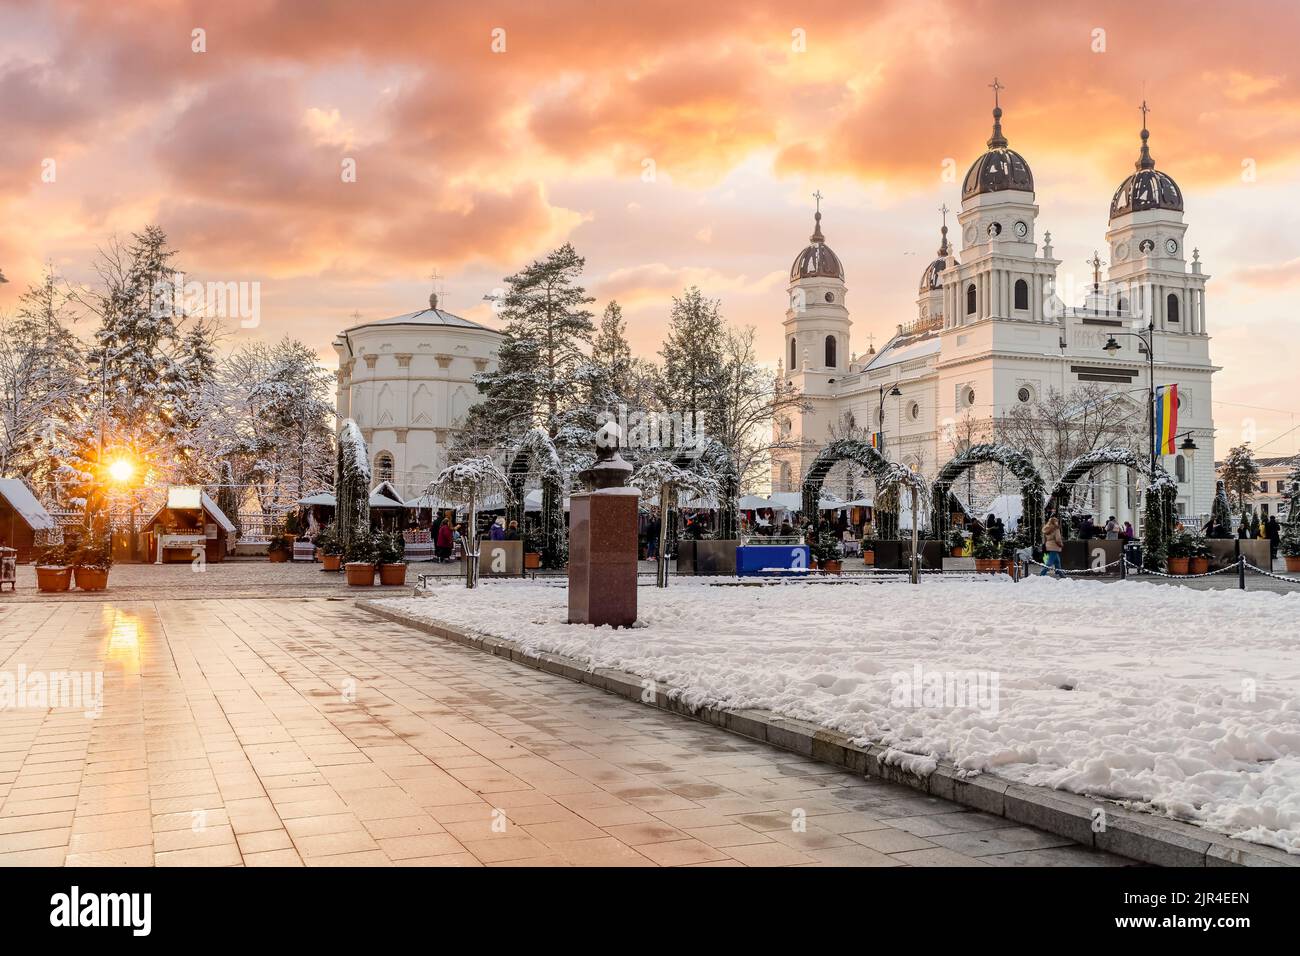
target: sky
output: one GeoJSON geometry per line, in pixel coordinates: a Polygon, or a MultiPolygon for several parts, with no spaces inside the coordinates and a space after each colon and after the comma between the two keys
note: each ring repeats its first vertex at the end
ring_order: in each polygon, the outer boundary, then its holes
{"type": "Polygon", "coordinates": [[[729,322],[756,326],[764,360],[778,361],[789,266],[812,232],[813,191],[822,192],[823,231],[846,268],[855,353],[883,344],[898,324],[914,319],[918,277],[938,246],[939,206],[960,206],[960,179],[989,136],[993,76],[1002,84],[1003,132],[1034,169],[1039,229],[1051,231],[1063,288],[1084,285],[1093,249],[1103,249],[1110,197],[1136,160],[1144,97],[1156,165],[1176,179],[1185,195],[1188,248],[1198,247],[1206,273],[1219,448],[1249,439],[1262,457],[1300,451],[1299,345],[1292,304],[1300,288],[1300,80],[1294,53],[1300,8],[1289,2],[1020,4],[910,0],[803,5],[750,0],[654,3],[228,0],[224,2],[0,0],[0,269],[0,312],[50,263],[69,282],[92,282],[95,249],[154,222],[167,232],[190,279],[258,284],[261,311],[255,327],[232,327],[225,344],[293,335],[334,365],[330,341],[346,325],[421,309],[436,284],[449,311],[498,326],[487,301],[505,277],[567,240],[586,258],[585,280],[597,314],[612,297],[623,305],[634,350],[653,357],[663,339],[672,296],[693,284],[719,300],[729,322]]]}

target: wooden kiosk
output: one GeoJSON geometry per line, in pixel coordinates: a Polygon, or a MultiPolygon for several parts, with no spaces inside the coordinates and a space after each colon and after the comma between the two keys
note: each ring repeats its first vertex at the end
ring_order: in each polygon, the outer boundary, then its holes
{"type": "Polygon", "coordinates": [[[233,544],[236,534],[234,525],[200,487],[170,487],[167,504],[145,523],[143,530],[149,533],[149,559],[156,564],[186,562],[194,560],[196,548],[203,548],[206,562],[222,562],[233,544]]]}

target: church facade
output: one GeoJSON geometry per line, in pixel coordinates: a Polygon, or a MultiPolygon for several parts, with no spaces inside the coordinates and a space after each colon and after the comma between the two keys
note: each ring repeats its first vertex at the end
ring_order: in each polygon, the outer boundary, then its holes
{"type": "Polygon", "coordinates": [[[429,308],[377,321],[363,321],[341,332],[333,342],[339,363],[336,392],[337,429],[350,417],[356,422],[365,437],[374,481],[391,480],[405,499],[417,497],[448,462],[448,448],[457,425],[481,397],[473,381],[473,374],[495,370],[501,333],[438,308],[437,295],[430,296],[429,308]]]}
{"type": "MultiPolygon", "coordinates": [[[[809,409],[774,423],[775,438],[786,447],[773,455],[772,490],[795,491],[821,447],[843,433],[847,415],[858,430],[882,433],[884,455],[931,477],[969,441],[997,440],[995,423],[1018,404],[1036,403],[1054,391],[1067,397],[1084,383],[1096,383],[1118,402],[1130,402],[1140,435],[1131,447],[1145,461],[1148,366],[1146,348],[1131,333],[1154,321],[1155,385],[1178,384],[1178,433],[1191,435],[1197,450],[1162,457],[1163,466],[1178,480],[1177,510],[1184,515],[1208,514],[1215,489],[1212,377],[1205,299],[1206,276],[1197,252],[1186,250],[1182,192],[1172,178],[1155,167],[1144,127],[1136,167],[1114,193],[1106,236],[1110,265],[1104,275],[1095,256],[1094,278],[1078,306],[1065,306],[1059,294],[1050,231],[1041,233],[1032,172],[1025,158],[1010,148],[1001,126],[1002,109],[995,105],[992,136],[965,176],[958,215],[960,250],[949,241],[946,221],[937,255],[920,276],[915,313],[878,352],[850,353],[851,323],[844,266],[825,241],[818,208],[810,243],[792,263],[780,375],[804,392],[809,409]]],[[[1093,473],[1093,510],[1101,522],[1113,514],[1138,526],[1138,476],[1119,464],[1093,473]]]]}

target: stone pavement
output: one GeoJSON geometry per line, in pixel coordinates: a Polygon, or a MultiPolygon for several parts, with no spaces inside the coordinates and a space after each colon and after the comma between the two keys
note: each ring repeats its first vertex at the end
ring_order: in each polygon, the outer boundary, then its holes
{"type": "Polygon", "coordinates": [[[344,602],[318,599],[27,603],[0,605],[0,677],[25,673],[28,684],[51,671],[104,671],[102,716],[87,718],[88,700],[52,710],[37,705],[0,711],[0,865],[641,865],[1125,865],[1127,861],[1009,821],[963,809],[896,784],[870,780],[393,624],[384,623],[344,602]]]}

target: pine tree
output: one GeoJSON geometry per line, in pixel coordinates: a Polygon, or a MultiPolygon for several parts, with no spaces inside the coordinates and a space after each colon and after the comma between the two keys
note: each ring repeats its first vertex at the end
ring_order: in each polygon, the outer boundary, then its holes
{"type": "Polygon", "coordinates": [[[185,484],[202,484],[211,479],[221,451],[216,440],[221,397],[216,350],[216,325],[194,318],[174,357],[178,384],[172,439],[175,450],[176,480],[185,484]]]}
{"type": "Polygon", "coordinates": [[[1243,508],[1254,496],[1258,489],[1259,469],[1248,443],[1231,448],[1220,471],[1220,476],[1229,495],[1235,496],[1238,507],[1243,508]]]}
{"type": "Polygon", "coordinates": [[[711,426],[718,424],[710,419],[717,411],[725,335],[719,300],[707,299],[698,287],[693,286],[680,297],[674,297],[670,315],[668,336],[660,352],[663,362],[661,401],[669,411],[695,415],[702,414],[711,426]]]}
{"type": "Polygon", "coordinates": [[[585,260],[567,243],[506,280],[507,291],[503,301],[504,341],[498,351],[498,370],[475,377],[484,401],[470,410],[458,446],[462,449],[495,445],[519,437],[531,427],[542,427],[562,448],[590,448],[590,428],[581,419],[591,414],[585,403],[593,323],[585,306],[594,301],[579,283],[585,260]]]}
{"type": "Polygon", "coordinates": [[[592,368],[592,406],[612,411],[615,404],[628,402],[633,387],[634,361],[626,335],[626,323],[622,315],[622,309],[616,301],[607,303],[592,344],[591,364],[592,368]]]}

